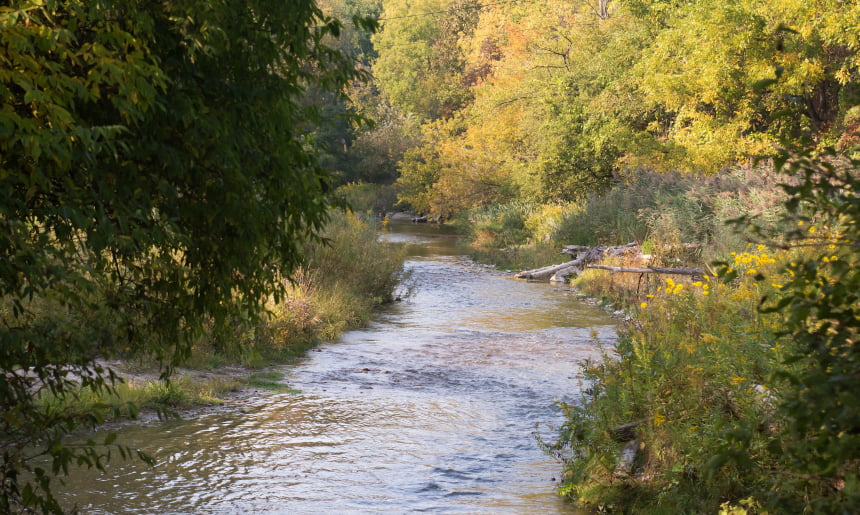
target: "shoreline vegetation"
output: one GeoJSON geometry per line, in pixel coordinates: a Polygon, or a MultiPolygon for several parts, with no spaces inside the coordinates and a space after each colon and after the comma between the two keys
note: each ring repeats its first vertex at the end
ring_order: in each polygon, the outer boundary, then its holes
{"type": "MultiPolygon", "coordinates": [[[[402,277],[402,251],[376,242],[375,229],[339,208],[380,217],[395,207],[458,226],[476,259],[519,271],[561,262],[561,247],[639,244],[647,266],[703,269],[706,275],[688,278],[587,269],[573,281],[584,294],[625,308],[634,316],[604,360],[584,366],[589,393],[579,405],[562,405],[569,420],[548,450],[563,458],[566,470],[561,493],[575,502],[603,511],[671,513],[843,513],[860,507],[860,182],[860,5],[857,1],[632,1],[326,0],[303,2],[101,2],[14,0],[0,11],[0,92],[0,322],[0,511],[62,512],[49,486],[74,465],[101,468],[111,452],[133,456],[114,436],[70,448],[64,436],[149,405],[156,409],[215,399],[243,382],[206,374],[231,363],[256,371],[248,383],[277,388],[281,380],[265,366],[367,320],[374,307],[391,300],[402,277]],[[140,368],[141,388],[117,388],[116,359],[140,368]],[[165,379],[181,365],[207,372],[170,382],[142,379],[155,367],[165,379]],[[45,456],[51,467],[34,466],[33,456],[45,456]]],[[[615,268],[632,266],[619,256],[601,263],[615,268]]]]}
{"type": "Polygon", "coordinates": [[[122,379],[111,392],[82,391],[61,400],[47,394],[42,400],[47,409],[101,411],[105,422],[114,423],[132,420],[147,422],[160,417],[185,416],[243,398],[257,390],[290,391],[278,367],[299,358],[320,342],[336,339],[341,333],[367,324],[380,306],[394,301],[397,291],[403,287],[405,250],[404,245],[379,241],[379,224],[359,214],[338,212],[333,215],[323,234],[326,241],[306,245],[306,263],[297,269],[287,287],[287,296],[279,303],[269,302],[266,314],[257,323],[235,322],[229,335],[208,334],[196,342],[187,361],[175,369],[167,380],[161,377],[163,370],[144,358],[114,359],[98,362],[106,369],[111,369],[122,379]]]}
{"type": "MultiPolygon", "coordinates": [[[[570,282],[581,294],[609,308],[626,312],[617,345],[603,349],[603,360],[582,364],[585,397],[577,404],[559,404],[567,418],[554,443],[543,442],[544,449],[564,462],[565,472],[559,493],[579,505],[602,512],[639,513],[722,513],[837,512],[858,505],[856,452],[848,450],[857,437],[854,350],[858,324],[857,271],[858,216],[857,181],[860,162],[825,153],[819,157],[784,157],[780,174],[767,167],[735,170],[704,178],[644,173],[582,203],[562,205],[501,205],[464,212],[455,222],[470,237],[472,256],[516,271],[568,261],[558,252],[567,245],[618,245],[636,240],[647,255],[645,266],[702,268],[704,277],[584,270],[570,282]]],[[[615,267],[643,267],[643,255],[608,257],[601,263],[615,267]]]]}

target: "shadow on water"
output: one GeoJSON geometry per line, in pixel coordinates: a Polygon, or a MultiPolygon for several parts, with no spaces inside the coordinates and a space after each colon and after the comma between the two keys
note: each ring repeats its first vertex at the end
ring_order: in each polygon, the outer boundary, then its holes
{"type": "Polygon", "coordinates": [[[601,311],[578,302],[563,288],[512,280],[509,275],[474,263],[457,253],[454,236],[431,226],[395,226],[384,238],[413,244],[407,266],[412,272],[414,295],[384,311],[370,327],[345,334],[339,341],[319,346],[298,364],[285,369],[287,382],[301,394],[265,393],[198,418],[123,429],[120,440],[154,455],[159,461],[152,469],[136,462],[113,461],[106,474],[85,473],[70,478],[63,497],[87,513],[376,513],[384,512],[577,513],[554,493],[562,467],[536,448],[535,426],[549,438],[562,419],[553,404],[554,397],[574,401],[579,394],[578,362],[597,356],[597,342],[611,343],[615,336],[612,321],[601,311]]]}

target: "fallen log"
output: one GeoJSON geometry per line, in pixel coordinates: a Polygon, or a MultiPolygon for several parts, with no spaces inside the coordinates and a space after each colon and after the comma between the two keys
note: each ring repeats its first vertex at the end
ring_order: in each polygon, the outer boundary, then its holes
{"type": "Polygon", "coordinates": [[[549,278],[551,282],[563,282],[571,273],[579,273],[588,264],[602,259],[608,256],[614,256],[626,253],[639,246],[635,242],[624,245],[614,246],[601,246],[590,247],[574,245],[566,246],[561,253],[570,255],[575,258],[569,262],[531,270],[523,271],[515,275],[515,278],[535,280],[549,278]]]}
{"type": "Polygon", "coordinates": [[[564,263],[521,272],[515,275],[515,278],[535,280],[550,277],[560,270],[573,266],[575,266],[575,260],[564,263]]]}
{"type": "Polygon", "coordinates": [[[587,265],[586,268],[610,270],[612,274],[617,273],[656,273],[669,274],[686,275],[702,277],[705,275],[705,271],[697,268],[676,268],[654,267],[641,268],[619,267],[604,265],[587,265]]]}

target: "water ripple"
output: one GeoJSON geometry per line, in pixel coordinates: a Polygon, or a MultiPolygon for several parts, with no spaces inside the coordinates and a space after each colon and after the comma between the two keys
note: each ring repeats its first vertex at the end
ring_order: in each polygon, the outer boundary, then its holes
{"type": "Polygon", "coordinates": [[[560,466],[538,450],[533,434],[537,423],[544,434],[563,420],[554,406],[554,398],[575,399],[581,391],[577,363],[599,356],[599,347],[614,342],[613,324],[602,312],[576,302],[567,292],[540,284],[512,281],[507,274],[476,264],[456,254],[450,237],[425,234],[417,238],[404,234],[395,238],[422,242],[409,264],[417,290],[415,296],[392,307],[368,328],[346,334],[340,342],[322,345],[294,368],[285,370],[289,384],[302,394],[269,394],[189,420],[168,422],[154,427],[128,427],[121,436],[123,442],[155,455],[159,463],[151,469],[133,461],[111,463],[107,475],[84,473],[69,478],[64,501],[77,504],[86,513],[401,513],[406,512],[507,513],[562,513],[574,511],[554,495],[560,466]]]}

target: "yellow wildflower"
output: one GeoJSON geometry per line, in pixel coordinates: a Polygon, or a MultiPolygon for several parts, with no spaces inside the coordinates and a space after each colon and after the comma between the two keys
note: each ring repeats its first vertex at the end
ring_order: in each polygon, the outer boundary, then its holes
{"type": "Polygon", "coordinates": [[[701,336],[703,342],[707,344],[712,343],[718,342],[719,338],[709,333],[703,333],[701,336]]]}

